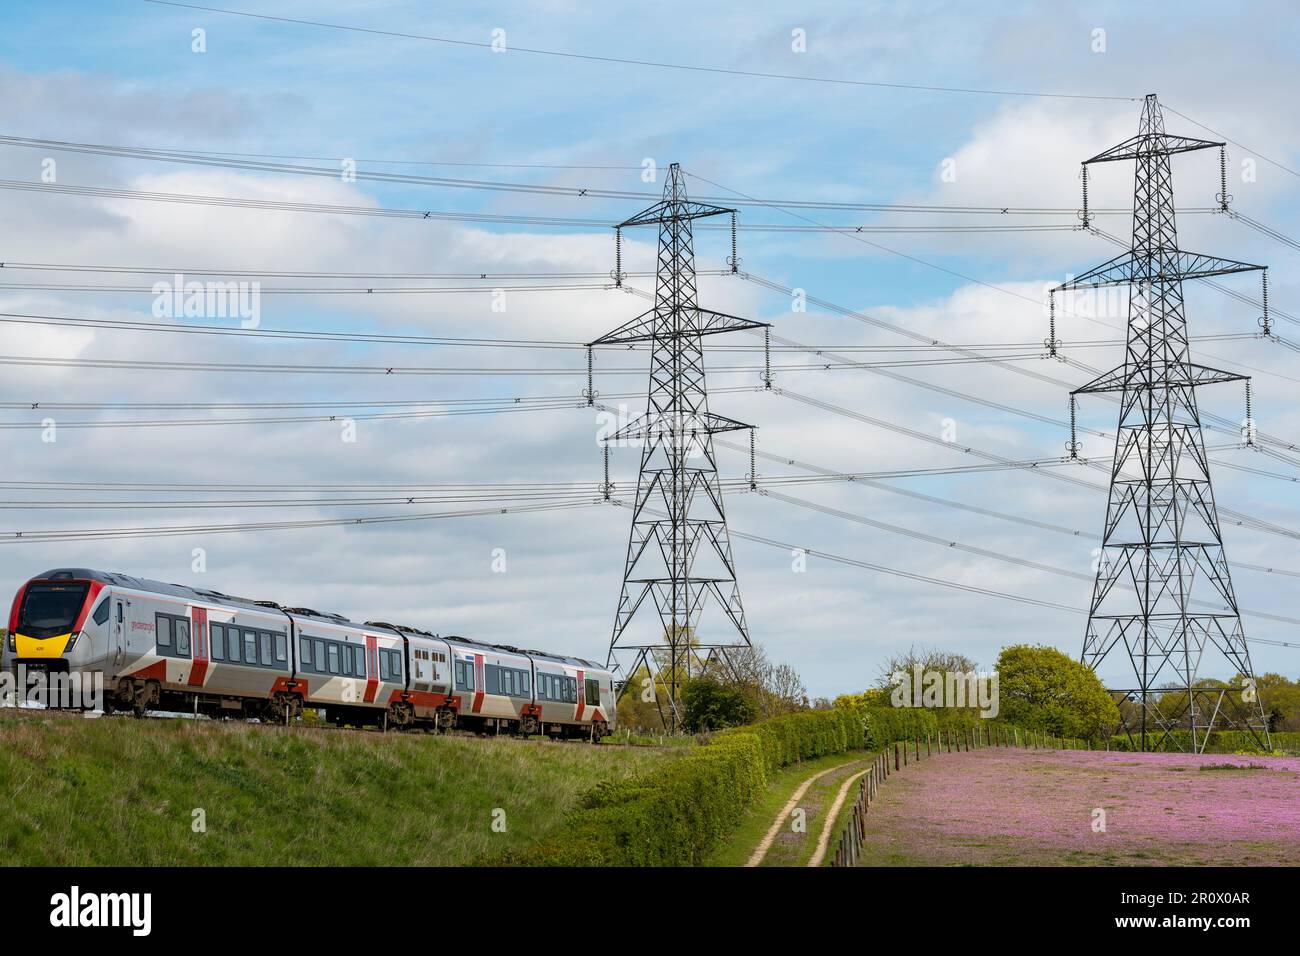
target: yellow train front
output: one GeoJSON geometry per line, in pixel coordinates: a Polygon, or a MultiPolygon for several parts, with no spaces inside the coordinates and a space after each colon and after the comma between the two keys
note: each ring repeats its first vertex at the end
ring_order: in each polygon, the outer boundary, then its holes
{"type": "Polygon", "coordinates": [[[59,569],[33,579],[20,588],[13,600],[3,652],[3,666],[10,671],[20,665],[30,671],[37,669],[53,672],[103,670],[110,626],[111,607],[102,582],[93,580],[94,572],[79,573],[77,569],[59,569]]]}

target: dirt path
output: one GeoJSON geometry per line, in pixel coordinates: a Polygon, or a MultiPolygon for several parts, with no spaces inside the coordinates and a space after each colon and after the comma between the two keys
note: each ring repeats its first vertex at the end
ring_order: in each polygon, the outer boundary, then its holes
{"type": "Polygon", "coordinates": [[[844,781],[823,821],[817,847],[806,866],[813,867],[820,866],[826,854],[832,834],[832,825],[836,820],[853,784],[869,771],[862,770],[844,781]]]}
{"type": "Polygon", "coordinates": [[[1227,755],[1143,754],[1110,752],[986,749],[929,759],[890,779],[868,812],[861,865],[1292,865],[1300,856],[1300,759],[1227,755]]]}
{"type": "Polygon", "coordinates": [[[826,820],[831,819],[824,811],[837,787],[846,776],[854,776],[870,762],[868,758],[847,761],[812,775],[803,781],[775,818],[767,833],[745,866],[779,866],[800,865],[812,839],[826,826],[826,820]],[[797,808],[804,811],[803,828],[795,829],[792,815],[797,808]]]}
{"type": "Polygon", "coordinates": [[[776,839],[779,832],[808,790],[814,782],[838,769],[838,767],[831,767],[810,776],[802,782],[782,809],[775,817],[771,826],[746,863],[744,867],[755,867],[761,864],[768,851],[776,839]]]}

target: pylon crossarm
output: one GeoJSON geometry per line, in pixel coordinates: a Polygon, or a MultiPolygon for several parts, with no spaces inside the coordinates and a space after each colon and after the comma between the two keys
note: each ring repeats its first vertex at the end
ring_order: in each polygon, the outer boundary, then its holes
{"type": "Polygon", "coordinates": [[[1250,376],[1188,362],[1176,362],[1164,363],[1152,362],[1145,365],[1127,364],[1108,371],[1082,386],[1071,391],[1071,395],[1132,391],[1147,388],[1149,380],[1162,388],[1193,387],[1237,381],[1248,381],[1250,376]]]}
{"type": "Polygon", "coordinates": [[[1251,271],[1263,271],[1266,266],[1173,249],[1154,249],[1150,250],[1129,250],[1098,266],[1055,287],[1052,292],[1083,288],[1098,288],[1123,285],[1169,283],[1251,271]]]}
{"type": "Polygon", "coordinates": [[[707,309],[695,307],[690,315],[692,330],[690,334],[714,334],[724,332],[769,328],[771,324],[747,319],[707,309]]]}
{"type": "Polygon", "coordinates": [[[657,306],[641,314],[590,343],[588,347],[605,345],[660,341],[669,341],[675,338],[708,335],[745,330],[767,328],[769,324],[697,307],[683,308],[679,322],[673,323],[670,316],[661,316],[657,306]]]}
{"type": "Polygon", "coordinates": [[[606,438],[605,442],[630,441],[648,439],[667,441],[686,438],[693,435],[704,435],[750,429],[751,425],[710,412],[697,412],[678,416],[668,413],[649,413],[638,418],[606,438]]]}
{"type": "Polygon", "coordinates": [[[618,229],[646,225],[658,225],[675,222],[680,222],[721,215],[733,215],[737,210],[684,199],[664,199],[627,220],[619,224],[618,229]]]}
{"type": "Polygon", "coordinates": [[[1208,148],[1217,148],[1225,146],[1225,142],[1211,141],[1159,132],[1149,132],[1138,134],[1113,147],[1084,161],[1084,165],[1127,160],[1195,151],[1208,148]]]}

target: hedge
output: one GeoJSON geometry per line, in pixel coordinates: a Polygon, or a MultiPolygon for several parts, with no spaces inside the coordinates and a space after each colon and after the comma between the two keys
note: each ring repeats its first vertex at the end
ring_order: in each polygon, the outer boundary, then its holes
{"type": "MultiPolygon", "coordinates": [[[[1258,741],[1249,732],[1217,730],[1212,734],[1205,753],[1261,752],[1258,741]]],[[[1300,752],[1300,732],[1273,732],[1270,737],[1275,752],[1287,753],[1300,752]]],[[[1191,752],[1191,731],[1178,729],[1171,732],[1162,749],[1167,752],[1191,752]]],[[[1132,743],[1127,735],[1115,735],[1111,737],[1109,749],[1124,752],[1133,751],[1135,742],[1140,747],[1140,734],[1134,729],[1132,743]]],[[[1163,732],[1159,727],[1148,728],[1148,745],[1153,746],[1161,739],[1163,732]]],[[[1198,746],[1202,743],[1198,737],[1198,746]]]]}
{"type": "Polygon", "coordinates": [[[489,861],[495,864],[534,866],[674,866],[697,865],[738,823],[766,786],[769,773],[794,762],[862,748],[866,742],[863,715],[846,709],[801,711],[718,733],[711,742],[653,772],[626,781],[602,784],[586,795],[558,833],[525,850],[489,861]]]}

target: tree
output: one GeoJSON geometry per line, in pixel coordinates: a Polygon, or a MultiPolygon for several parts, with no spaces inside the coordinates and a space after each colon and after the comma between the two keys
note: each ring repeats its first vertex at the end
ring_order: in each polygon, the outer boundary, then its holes
{"type": "Polygon", "coordinates": [[[692,678],[682,687],[682,728],[691,733],[719,730],[752,722],[758,717],[758,706],[739,684],[727,683],[708,676],[692,678]]]}
{"type": "Polygon", "coordinates": [[[1119,719],[1119,711],[1114,701],[1091,669],[1054,648],[1043,646],[1015,645],[1003,649],[998,660],[1000,718],[1020,726],[1064,737],[1089,738],[1108,735],[1119,719]]]}
{"type": "Polygon", "coordinates": [[[895,674],[902,673],[911,676],[916,665],[920,665],[922,672],[931,671],[960,674],[966,674],[977,670],[976,664],[966,656],[956,652],[947,651],[937,648],[917,648],[914,644],[905,654],[892,656],[882,668],[876,685],[881,688],[892,688],[895,683],[895,674]]]}
{"type": "Polygon", "coordinates": [[[1300,680],[1289,680],[1280,674],[1269,672],[1258,677],[1257,686],[1269,723],[1270,732],[1289,732],[1300,731],[1300,680]]]}
{"type": "Polygon", "coordinates": [[[729,669],[720,670],[717,676],[724,681],[739,685],[757,704],[759,716],[766,718],[809,708],[806,688],[794,667],[787,663],[773,663],[761,645],[753,645],[745,648],[733,648],[728,651],[729,669]]]}

